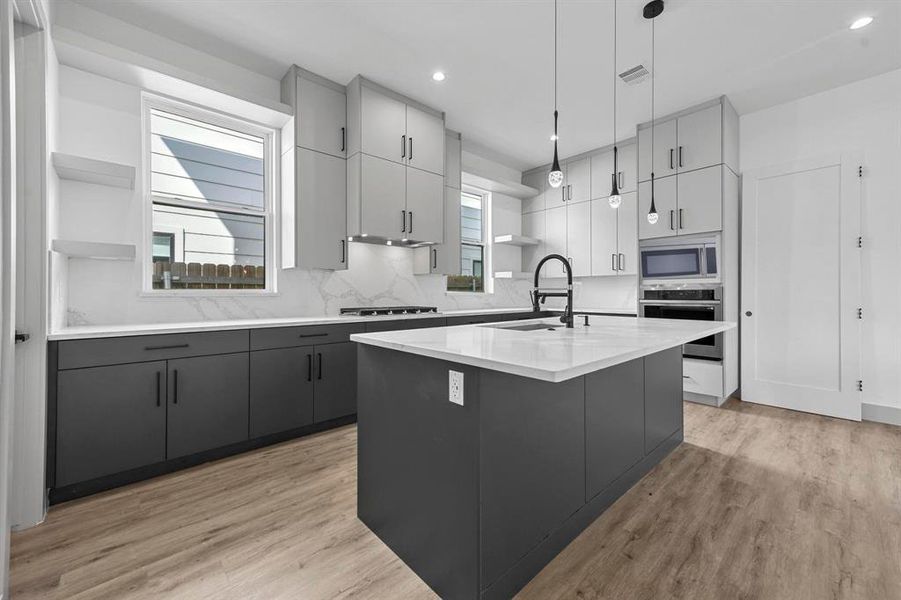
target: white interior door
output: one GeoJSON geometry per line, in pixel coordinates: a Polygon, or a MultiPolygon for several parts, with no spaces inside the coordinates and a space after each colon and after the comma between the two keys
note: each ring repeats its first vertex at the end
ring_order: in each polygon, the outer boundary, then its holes
{"type": "Polygon", "coordinates": [[[744,175],[742,217],[742,400],[854,420],[862,418],[858,382],[860,375],[858,310],[860,297],[860,263],[857,239],[860,228],[860,199],[857,161],[852,157],[832,156],[758,170],[744,175]]]}

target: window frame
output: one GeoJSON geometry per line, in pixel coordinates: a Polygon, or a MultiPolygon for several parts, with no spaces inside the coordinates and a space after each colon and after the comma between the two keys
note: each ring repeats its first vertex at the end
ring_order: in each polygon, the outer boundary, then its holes
{"type": "Polygon", "coordinates": [[[142,279],[140,295],[144,297],[197,297],[258,296],[277,295],[277,272],[280,261],[276,239],[278,212],[277,208],[278,188],[278,130],[240,117],[226,114],[186,102],[154,94],[145,91],[141,93],[142,181],[142,242],[140,255],[142,279]],[[150,128],[152,110],[157,110],[262,138],[263,148],[264,205],[262,210],[226,205],[213,202],[203,203],[153,194],[151,185],[152,169],[151,133],[150,128]],[[155,202],[172,206],[259,217],[264,219],[264,249],[265,287],[261,289],[226,289],[204,288],[178,289],[154,289],[152,280],[153,270],[153,209],[155,202]]]}
{"type": "Polygon", "coordinates": [[[462,221],[462,200],[464,194],[480,197],[482,205],[481,234],[481,242],[476,242],[467,238],[463,238],[461,222],[461,233],[458,242],[460,249],[460,266],[462,272],[462,260],[463,246],[482,246],[482,276],[483,282],[481,291],[463,290],[448,290],[445,281],[445,293],[450,294],[471,294],[480,295],[494,293],[492,270],[492,257],[491,232],[492,228],[491,213],[491,192],[470,186],[464,186],[459,191],[460,212],[462,221]]]}

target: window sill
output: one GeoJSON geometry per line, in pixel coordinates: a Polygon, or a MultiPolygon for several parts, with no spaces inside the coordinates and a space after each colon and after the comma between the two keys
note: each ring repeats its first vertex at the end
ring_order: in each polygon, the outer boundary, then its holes
{"type": "Polygon", "coordinates": [[[449,296],[480,296],[491,295],[493,292],[483,291],[454,291],[446,290],[445,294],[449,296]]]}
{"type": "Polygon", "coordinates": [[[182,290],[144,290],[139,293],[139,298],[144,299],[199,298],[205,298],[209,299],[220,298],[243,297],[272,297],[280,295],[278,291],[264,290],[246,290],[184,289],[182,290]]]}

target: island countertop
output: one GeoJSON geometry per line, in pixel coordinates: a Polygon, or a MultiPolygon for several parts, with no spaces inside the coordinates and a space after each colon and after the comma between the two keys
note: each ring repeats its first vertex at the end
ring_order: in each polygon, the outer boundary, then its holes
{"type": "Polygon", "coordinates": [[[736,328],[735,323],[668,319],[632,318],[593,316],[587,328],[577,316],[575,328],[566,329],[556,317],[490,325],[481,324],[386,332],[353,334],[351,340],[360,343],[556,383],[678,346],[693,340],[736,328]],[[531,323],[545,324],[556,329],[549,331],[545,328],[527,331],[513,329],[531,323]]]}

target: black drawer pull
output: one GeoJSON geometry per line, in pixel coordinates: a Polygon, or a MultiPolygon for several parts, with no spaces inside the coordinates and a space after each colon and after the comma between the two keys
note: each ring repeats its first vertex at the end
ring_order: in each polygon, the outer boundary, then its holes
{"type": "Polygon", "coordinates": [[[322,378],[322,355],[321,353],[317,353],[318,367],[318,372],[317,379],[321,380],[322,378]]]}
{"type": "Polygon", "coordinates": [[[161,372],[157,370],[156,375],[156,406],[159,407],[161,406],[161,372]]]}
{"type": "Polygon", "coordinates": [[[173,373],[173,404],[178,404],[178,370],[174,368],[173,373]]]}
{"type": "Polygon", "coordinates": [[[308,375],[307,380],[308,382],[312,381],[312,354],[307,354],[308,362],[308,375]]]}
{"type": "Polygon", "coordinates": [[[325,337],[329,335],[327,332],[323,332],[325,333],[305,334],[301,334],[300,333],[299,338],[304,338],[321,337],[325,337]]]}
{"type": "Polygon", "coordinates": [[[154,346],[145,346],[143,350],[147,351],[164,350],[169,349],[173,349],[188,348],[190,344],[186,343],[181,344],[168,345],[154,346]]]}

